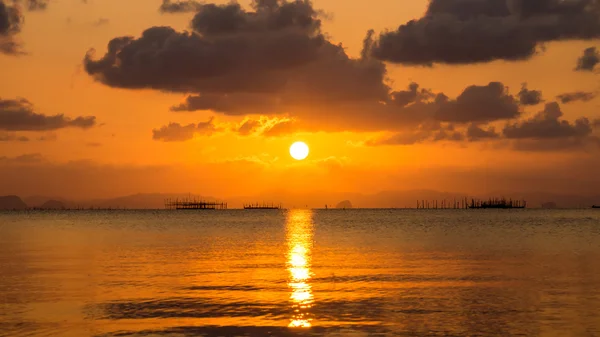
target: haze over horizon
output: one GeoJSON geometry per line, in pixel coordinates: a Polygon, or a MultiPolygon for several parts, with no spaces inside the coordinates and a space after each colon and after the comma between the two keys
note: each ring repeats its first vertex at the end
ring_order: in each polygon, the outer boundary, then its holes
{"type": "Polygon", "coordinates": [[[499,191],[594,196],[600,191],[600,114],[598,110],[600,2],[591,0],[536,0],[435,0],[350,2],[341,0],[289,1],[266,0],[204,3],[194,1],[0,0],[0,182],[0,195],[57,196],[69,199],[113,198],[138,193],[191,193],[226,198],[277,190],[298,194],[315,192],[375,194],[381,191],[430,190],[482,195],[499,191]],[[311,149],[306,160],[296,161],[287,151],[294,141],[305,141],[311,149]]]}

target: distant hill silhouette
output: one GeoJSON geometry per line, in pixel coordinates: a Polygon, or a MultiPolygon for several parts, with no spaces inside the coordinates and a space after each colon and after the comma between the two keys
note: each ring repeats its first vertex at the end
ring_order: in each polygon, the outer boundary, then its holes
{"type": "Polygon", "coordinates": [[[49,200],[47,201],[38,208],[45,209],[54,210],[65,209],[66,207],[64,203],[60,201],[56,200],[49,200]]]}
{"type": "Polygon", "coordinates": [[[27,204],[26,204],[22,201],[20,197],[12,195],[8,196],[0,196],[0,210],[23,210],[28,208],[27,204]]]}
{"type": "Polygon", "coordinates": [[[352,204],[349,200],[345,200],[340,202],[336,205],[336,208],[341,209],[348,209],[353,208],[352,204]]]}
{"type": "Polygon", "coordinates": [[[333,205],[340,200],[352,200],[352,205],[359,205],[363,208],[395,208],[416,207],[417,200],[446,200],[451,204],[454,199],[459,200],[466,198],[488,199],[490,197],[503,197],[522,200],[527,200],[527,208],[540,208],[545,203],[551,200],[562,208],[588,208],[592,205],[600,205],[600,195],[587,196],[538,192],[521,192],[497,191],[486,194],[471,195],[466,193],[443,192],[431,190],[386,191],[370,194],[318,191],[307,193],[301,193],[282,190],[272,190],[252,195],[231,197],[221,199],[208,196],[168,193],[136,194],[114,198],[90,200],[67,200],[57,197],[34,197],[24,198],[29,207],[39,207],[49,200],[59,201],[68,208],[114,208],[141,209],[163,209],[165,199],[186,198],[190,197],[210,201],[227,202],[229,208],[241,208],[244,203],[253,202],[257,200],[268,200],[277,203],[282,203],[284,208],[304,207],[315,208],[321,208],[325,205],[333,205]]]}
{"type": "Polygon", "coordinates": [[[27,197],[23,197],[22,199],[29,207],[33,207],[40,208],[46,203],[50,201],[56,201],[62,203],[66,208],[73,207],[73,206],[69,200],[56,196],[29,196],[27,197]]]}

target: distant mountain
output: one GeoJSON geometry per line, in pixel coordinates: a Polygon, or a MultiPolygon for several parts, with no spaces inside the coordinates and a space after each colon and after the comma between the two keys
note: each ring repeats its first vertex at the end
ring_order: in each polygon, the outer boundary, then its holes
{"type": "Polygon", "coordinates": [[[154,194],[138,194],[103,200],[99,200],[94,202],[90,202],[90,206],[104,208],[116,208],[139,209],[161,209],[165,208],[165,199],[175,199],[177,198],[182,199],[188,198],[209,201],[217,201],[217,199],[210,197],[205,197],[197,195],[181,194],[163,194],[158,193],[154,194]]]}
{"type": "Polygon", "coordinates": [[[251,202],[282,203],[284,208],[322,208],[326,205],[334,205],[340,200],[352,200],[353,207],[370,208],[414,208],[418,203],[437,201],[439,207],[444,199],[448,205],[470,198],[484,199],[502,197],[527,201],[527,208],[540,208],[545,203],[552,200],[558,208],[588,208],[592,205],[600,205],[600,195],[592,196],[586,196],[537,192],[521,192],[499,191],[483,195],[472,195],[465,193],[444,192],[428,190],[386,191],[370,194],[318,191],[303,193],[292,192],[283,190],[273,190],[252,195],[231,197],[220,199],[208,196],[170,193],[137,194],[107,199],[71,201],[62,198],[34,197],[25,198],[26,204],[32,207],[39,207],[45,203],[52,200],[62,203],[67,208],[115,208],[138,209],[163,209],[165,199],[175,199],[194,198],[209,201],[227,202],[229,208],[241,208],[243,204],[251,202]]]}
{"type": "Polygon", "coordinates": [[[42,209],[54,210],[58,210],[67,208],[63,202],[56,200],[49,200],[40,206],[38,207],[42,209]]]}
{"type": "Polygon", "coordinates": [[[341,209],[349,209],[353,208],[352,204],[349,200],[345,200],[340,202],[336,205],[336,208],[341,209]]]}
{"type": "Polygon", "coordinates": [[[24,210],[28,208],[27,204],[26,204],[22,201],[20,197],[12,195],[8,196],[0,196],[0,210],[24,210]]]}
{"type": "Polygon", "coordinates": [[[61,203],[66,207],[68,208],[73,206],[70,201],[64,198],[59,197],[55,196],[51,197],[47,196],[28,196],[21,199],[30,207],[33,207],[40,208],[46,203],[50,201],[60,202],[61,203]]]}

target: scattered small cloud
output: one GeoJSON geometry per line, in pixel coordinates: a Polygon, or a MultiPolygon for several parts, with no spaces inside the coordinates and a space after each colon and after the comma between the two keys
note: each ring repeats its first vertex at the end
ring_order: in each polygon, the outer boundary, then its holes
{"type": "Polygon", "coordinates": [[[561,103],[566,104],[579,101],[584,102],[585,102],[589,101],[593,99],[597,96],[597,92],[591,92],[578,91],[574,92],[570,92],[561,94],[556,96],[557,99],[561,101],[561,103]]]}
{"type": "Polygon", "coordinates": [[[542,102],[543,101],[542,96],[542,92],[538,90],[529,90],[527,87],[527,83],[523,83],[520,92],[518,93],[519,101],[521,105],[536,105],[542,102]]]}
{"type": "Polygon", "coordinates": [[[220,131],[220,128],[214,124],[214,118],[210,118],[207,122],[202,122],[195,124],[182,125],[178,123],[173,123],[163,126],[159,129],[155,129],[152,131],[154,140],[166,142],[181,142],[193,139],[195,135],[205,135],[209,136],[218,131],[220,131]]]}
{"type": "Polygon", "coordinates": [[[579,118],[573,123],[559,119],[564,115],[557,102],[546,103],[545,108],[530,119],[515,123],[506,125],[503,131],[505,137],[511,139],[539,139],[568,138],[584,138],[592,134],[592,126],[588,118],[579,118]]]}
{"type": "Polygon", "coordinates": [[[435,99],[438,106],[435,117],[438,121],[463,123],[474,122],[488,122],[519,117],[520,113],[518,102],[513,96],[509,94],[507,89],[501,82],[492,82],[485,86],[481,86],[473,85],[468,87],[454,100],[449,100],[445,95],[441,94],[435,99]]]}
{"type": "Polygon", "coordinates": [[[177,13],[181,13],[196,12],[202,9],[203,5],[202,3],[194,0],[163,0],[161,5],[158,10],[163,13],[171,13],[169,14],[177,13]]]}
{"type": "Polygon", "coordinates": [[[85,129],[91,128],[96,125],[96,116],[80,116],[73,118],[67,117],[62,114],[49,116],[37,113],[33,109],[33,105],[25,99],[16,99],[8,100],[0,99],[0,130],[11,131],[44,131],[55,130],[70,127],[85,129]]]}
{"type": "Polygon", "coordinates": [[[33,153],[29,154],[25,154],[13,157],[0,156],[0,164],[8,165],[21,164],[36,164],[46,162],[46,160],[41,154],[37,153],[33,153]]]}
{"type": "Polygon", "coordinates": [[[582,56],[577,60],[577,64],[575,70],[578,71],[593,71],[595,67],[600,61],[600,52],[594,47],[590,47],[585,49],[582,56]]]}
{"type": "Polygon", "coordinates": [[[14,133],[0,133],[0,142],[27,142],[31,140],[28,137],[19,135],[14,133]]]}
{"type": "Polygon", "coordinates": [[[476,141],[483,140],[496,139],[501,136],[496,132],[495,128],[490,126],[486,129],[484,129],[478,125],[472,123],[467,129],[466,136],[469,141],[476,141]]]}

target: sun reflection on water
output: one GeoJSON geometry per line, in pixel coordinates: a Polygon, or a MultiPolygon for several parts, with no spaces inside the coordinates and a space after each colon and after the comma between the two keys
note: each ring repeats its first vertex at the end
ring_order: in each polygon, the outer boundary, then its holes
{"type": "Polygon", "coordinates": [[[312,220],[312,211],[308,210],[290,210],[288,216],[286,227],[287,231],[288,257],[288,269],[290,273],[290,278],[288,284],[291,290],[290,298],[293,304],[294,312],[288,327],[301,328],[308,328],[312,326],[312,319],[310,313],[310,309],[314,301],[311,286],[309,282],[311,276],[310,265],[310,258],[312,246],[313,227],[312,220]]]}

